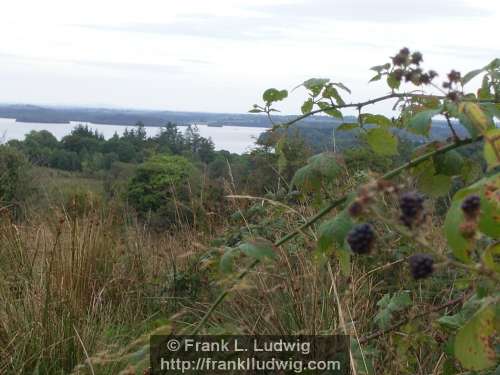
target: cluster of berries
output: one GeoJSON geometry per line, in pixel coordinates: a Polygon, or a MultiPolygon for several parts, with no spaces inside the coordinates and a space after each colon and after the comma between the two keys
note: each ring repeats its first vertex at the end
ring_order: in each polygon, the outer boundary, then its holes
{"type": "Polygon", "coordinates": [[[419,66],[423,59],[421,52],[414,52],[410,54],[410,50],[408,48],[404,48],[399,51],[399,53],[392,58],[393,65],[398,68],[394,69],[390,74],[396,81],[400,82],[404,78],[405,82],[411,82],[416,85],[425,85],[430,84],[433,79],[438,75],[435,71],[431,70],[425,73],[419,66]]]}
{"type": "Polygon", "coordinates": [[[399,201],[401,212],[400,220],[402,221],[404,225],[410,228],[419,223],[422,219],[424,208],[423,204],[424,200],[422,196],[415,192],[408,192],[403,194],[402,194],[399,201]]]}
{"type": "Polygon", "coordinates": [[[433,258],[428,254],[418,253],[409,257],[409,264],[411,273],[414,279],[416,280],[428,277],[433,273],[433,267],[434,263],[433,258]]]}
{"type": "Polygon", "coordinates": [[[457,101],[460,97],[460,91],[454,89],[454,86],[461,82],[461,73],[457,71],[453,70],[446,76],[448,77],[448,81],[443,82],[442,86],[446,89],[449,89],[449,93],[447,94],[447,98],[453,101],[457,101]]]}
{"type": "Polygon", "coordinates": [[[375,240],[375,232],[370,224],[365,223],[356,226],[349,232],[347,237],[347,241],[352,251],[357,254],[366,254],[370,252],[374,244],[375,240]]]}

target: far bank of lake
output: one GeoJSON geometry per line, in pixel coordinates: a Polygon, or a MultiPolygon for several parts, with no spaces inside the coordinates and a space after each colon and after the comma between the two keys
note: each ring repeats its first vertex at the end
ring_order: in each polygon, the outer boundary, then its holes
{"type": "MultiPolygon", "coordinates": [[[[39,131],[46,130],[52,133],[56,138],[60,139],[71,132],[72,129],[79,124],[87,125],[91,128],[96,130],[100,133],[107,139],[111,138],[115,133],[122,134],[127,128],[131,129],[133,126],[119,125],[114,125],[87,123],[78,121],[72,121],[69,123],[47,123],[25,122],[18,122],[14,119],[0,118],[0,143],[13,139],[23,139],[27,133],[33,130],[39,131]]],[[[258,127],[224,126],[208,126],[204,124],[194,124],[198,128],[200,135],[207,138],[211,138],[214,143],[216,150],[226,150],[233,153],[241,154],[252,148],[254,143],[258,136],[266,130],[266,128],[258,127]]],[[[154,136],[160,132],[161,127],[145,127],[146,133],[150,136],[154,136]]],[[[179,126],[179,130],[183,131],[187,126],[179,126]]]]}

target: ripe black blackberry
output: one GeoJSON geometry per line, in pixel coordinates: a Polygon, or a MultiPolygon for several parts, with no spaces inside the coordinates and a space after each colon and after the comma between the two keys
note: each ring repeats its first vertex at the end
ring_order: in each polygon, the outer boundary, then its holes
{"type": "Polygon", "coordinates": [[[365,254],[369,253],[373,246],[375,239],[375,233],[371,225],[365,223],[356,226],[349,232],[347,237],[347,241],[351,249],[354,253],[361,254],[365,254]]]}
{"type": "Polygon", "coordinates": [[[466,197],[462,203],[461,208],[466,216],[470,217],[474,217],[478,214],[480,207],[480,197],[477,195],[470,195],[466,197]]]}
{"type": "Polygon", "coordinates": [[[429,276],[433,273],[433,268],[434,262],[432,257],[427,254],[420,253],[412,255],[409,259],[409,264],[412,276],[415,280],[425,278],[429,276]]]}
{"type": "Polygon", "coordinates": [[[399,203],[400,203],[400,208],[402,213],[400,218],[405,225],[409,227],[417,220],[423,210],[423,197],[419,194],[415,192],[408,192],[401,195],[399,203]]]}
{"type": "Polygon", "coordinates": [[[421,53],[419,52],[414,52],[411,56],[411,62],[414,64],[418,65],[423,61],[423,57],[421,53]]]}

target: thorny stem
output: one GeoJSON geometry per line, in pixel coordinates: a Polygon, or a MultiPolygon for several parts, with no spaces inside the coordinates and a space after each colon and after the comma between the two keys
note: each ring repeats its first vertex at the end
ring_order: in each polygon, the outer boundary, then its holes
{"type": "MultiPolygon", "coordinates": [[[[403,171],[419,164],[436,155],[441,154],[462,146],[477,142],[483,138],[479,137],[477,138],[471,138],[459,140],[422,155],[384,174],[380,179],[385,180],[390,179],[398,175],[403,171]]],[[[307,221],[275,242],[274,245],[279,246],[287,242],[312,225],[335,208],[346,202],[348,196],[347,194],[337,199],[332,201],[315,215],[307,221]]],[[[226,288],[213,303],[193,331],[192,334],[198,334],[215,310],[224,300],[231,290],[231,288],[226,288]]],[[[243,270],[235,277],[235,284],[241,280],[261,262],[256,258],[243,270]]]]}
{"type": "MultiPolygon", "coordinates": [[[[320,108],[299,116],[285,123],[273,123],[272,130],[276,129],[280,127],[288,127],[291,125],[311,116],[320,113],[325,112],[332,109],[355,108],[360,112],[363,107],[377,103],[383,101],[390,99],[397,98],[417,98],[440,99],[438,100],[446,99],[446,96],[434,95],[427,95],[411,93],[392,93],[387,95],[383,96],[363,102],[329,106],[330,107],[320,108]]],[[[480,100],[477,102],[498,103],[498,100],[480,100]]],[[[472,101],[476,102],[478,100],[471,100],[463,99],[463,101],[472,101]]],[[[271,113],[267,112],[269,118],[271,113]]]]}
{"type": "Polygon", "coordinates": [[[402,235],[414,241],[423,248],[430,252],[445,263],[461,269],[467,270],[481,275],[486,276],[495,281],[500,282],[500,280],[496,273],[492,272],[481,265],[476,266],[476,265],[465,264],[454,260],[439,252],[424,239],[416,235],[402,226],[387,218],[374,208],[370,209],[379,220],[392,228],[402,235]]]}

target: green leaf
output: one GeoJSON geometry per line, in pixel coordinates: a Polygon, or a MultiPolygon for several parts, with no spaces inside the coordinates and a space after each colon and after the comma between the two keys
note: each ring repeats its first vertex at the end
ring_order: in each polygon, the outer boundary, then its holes
{"type": "Polygon", "coordinates": [[[343,244],[348,232],[350,231],[353,225],[352,220],[350,216],[346,211],[342,211],[342,212],[332,219],[323,222],[320,226],[318,230],[319,237],[318,238],[318,250],[321,252],[326,252],[336,244],[336,248],[342,247],[343,244]]]}
{"type": "Polygon", "coordinates": [[[342,123],[334,130],[339,131],[348,131],[359,127],[359,124],[357,123],[342,123]]]}
{"type": "Polygon", "coordinates": [[[344,246],[340,248],[334,253],[336,254],[339,261],[340,268],[342,275],[347,276],[351,275],[350,274],[351,268],[351,256],[352,252],[349,250],[344,246]]]}
{"type": "Polygon", "coordinates": [[[319,95],[321,91],[330,80],[329,79],[317,78],[312,78],[302,83],[304,87],[312,92],[313,96],[315,96],[319,95]]]}
{"type": "Polygon", "coordinates": [[[321,177],[320,173],[309,165],[307,165],[297,170],[291,182],[291,185],[296,185],[303,193],[312,192],[318,190],[321,186],[321,177]]]}
{"type": "Polygon", "coordinates": [[[453,176],[461,174],[464,161],[463,157],[455,150],[451,150],[443,154],[438,155],[434,157],[434,163],[436,170],[436,174],[443,174],[449,176],[453,176]]]}
{"type": "Polygon", "coordinates": [[[361,117],[362,123],[365,124],[377,125],[385,127],[389,127],[392,126],[392,121],[386,117],[382,115],[364,114],[362,114],[361,117]]]}
{"type": "Polygon", "coordinates": [[[393,318],[393,313],[401,311],[412,305],[412,301],[408,293],[409,292],[398,292],[400,293],[395,293],[391,298],[390,294],[385,294],[382,299],[377,302],[377,306],[379,306],[379,311],[374,318],[375,323],[382,329],[387,328],[393,318]]]}
{"type": "Polygon", "coordinates": [[[369,69],[375,71],[379,73],[383,70],[386,70],[390,68],[390,64],[388,63],[385,64],[376,66],[374,66],[369,69]]]}
{"type": "Polygon", "coordinates": [[[329,115],[337,118],[342,119],[343,117],[342,113],[337,109],[332,107],[331,106],[330,104],[323,102],[317,102],[318,106],[323,110],[323,112],[329,115]]]}
{"type": "Polygon", "coordinates": [[[233,248],[226,248],[220,260],[220,264],[219,265],[220,269],[223,273],[227,273],[232,272],[234,259],[239,253],[239,249],[233,248]]]}
{"type": "Polygon", "coordinates": [[[288,96],[288,94],[287,90],[278,90],[274,88],[271,88],[266,90],[263,94],[263,99],[266,103],[270,104],[274,102],[283,100],[284,99],[288,96]]]}
{"type": "Polygon", "coordinates": [[[260,260],[267,258],[273,259],[277,259],[277,255],[273,243],[268,240],[259,237],[253,240],[250,240],[239,245],[239,249],[248,256],[260,260]]]}
{"type": "Polygon", "coordinates": [[[442,174],[436,174],[431,170],[427,170],[419,176],[418,181],[418,186],[419,190],[433,197],[438,197],[447,195],[451,188],[452,180],[451,176],[446,175],[442,174]]]}
{"type": "Polygon", "coordinates": [[[477,371],[485,370],[497,364],[495,349],[493,345],[495,333],[495,327],[494,322],[498,323],[498,316],[496,316],[494,306],[488,305],[477,312],[468,323],[463,326],[459,331],[454,341],[454,355],[465,369],[477,371]]]}
{"type": "Polygon", "coordinates": [[[401,81],[402,80],[397,80],[394,76],[394,74],[389,74],[387,77],[387,82],[388,86],[392,89],[397,89],[400,87],[401,81]]]}
{"type": "Polygon", "coordinates": [[[249,110],[249,113],[262,113],[263,111],[263,110],[256,108],[252,108],[254,109],[249,110]]]}
{"type": "Polygon", "coordinates": [[[497,155],[500,155],[500,129],[490,129],[486,133],[484,138],[494,140],[492,142],[485,140],[484,145],[484,157],[487,163],[489,171],[490,170],[500,165],[500,161],[497,155]],[[491,144],[494,143],[494,146],[491,144]]]}
{"type": "Polygon", "coordinates": [[[464,75],[464,76],[462,79],[462,84],[464,85],[468,83],[471,80],[485,70],[481,69],[476,69],[478,70],[473,70],[464,75]]]}
{"type": "Polygon", "coordinates": [[[460,231],[460,227],[464,220],[463,213],[461,209],[461,201],[453,201],[447,213],[444,225],[444,230],[447,241],[452,250],[454,256],[459,260],[465,263],[470,263],[470,250],[472,246],[471,241],[463,237],[462,233],[460,231]]]}
{"type": "Polygon", "coordinates": [[[343,83],[339,82],[335,82],[331,84],[334,85],[342,89],[350,94],[351,94],[351,90],[346,86],[343,83]]]}
{"type": "Polygon", "coordinates": [[[336,88],[331,84],[328,84],[323,91],[322,95],[324,98],[331,99],[331,98],[335,99],[338,105],[344,105],[345,103],[338,92],[336,88]]]}
{"type": "Polygon", "coordinates": [[[381,74],[378,74],[376,75],[369,80],[369,82],[374,82],[379,80],[383,77],[382,76],[381,74]]]}
{"type": "Polygon", "coordinates": [[[487,268],[495,272],[500,273],[500,243],[496,243],[489,246],[484,252],[482,258],[483,263],[486,267],[487,268]]]}
{"type": "Polygon", "coordinates": [[[342,167],[339,163],[337,159],[338,155],[332,152],[324,152],[313,156],[309,158],[308,163],[313,170],[315,170],[329,182],[333,180],[341,171],[342,173],[342,167]]]}
{"type": "Polygon", "coordinates": [[[436,115],[441,112],[441,109],[433,109],[431,110],[427,110],[421,111],[414,115],[409,121],[407,126],[408,130],[416,134],[428,136],[430,129],[432,121],[432,117],[436,115]]]}
{"type": "Polygon", "coordinates": [[[384,128],[376,128],[370,129],[367,133],[367,142],[376,154],[382,155],[389,156],[397,154],[397,146],[398,142],[396,136],[394,135],[388,130],[384,128]]]}
{"type": "Polygon", "coordinates": [[[310,98],[304,102],[301,108],[302,113],[305,114],[310,113],[312,110],[314,103],[312,99],[310,98]]]}

